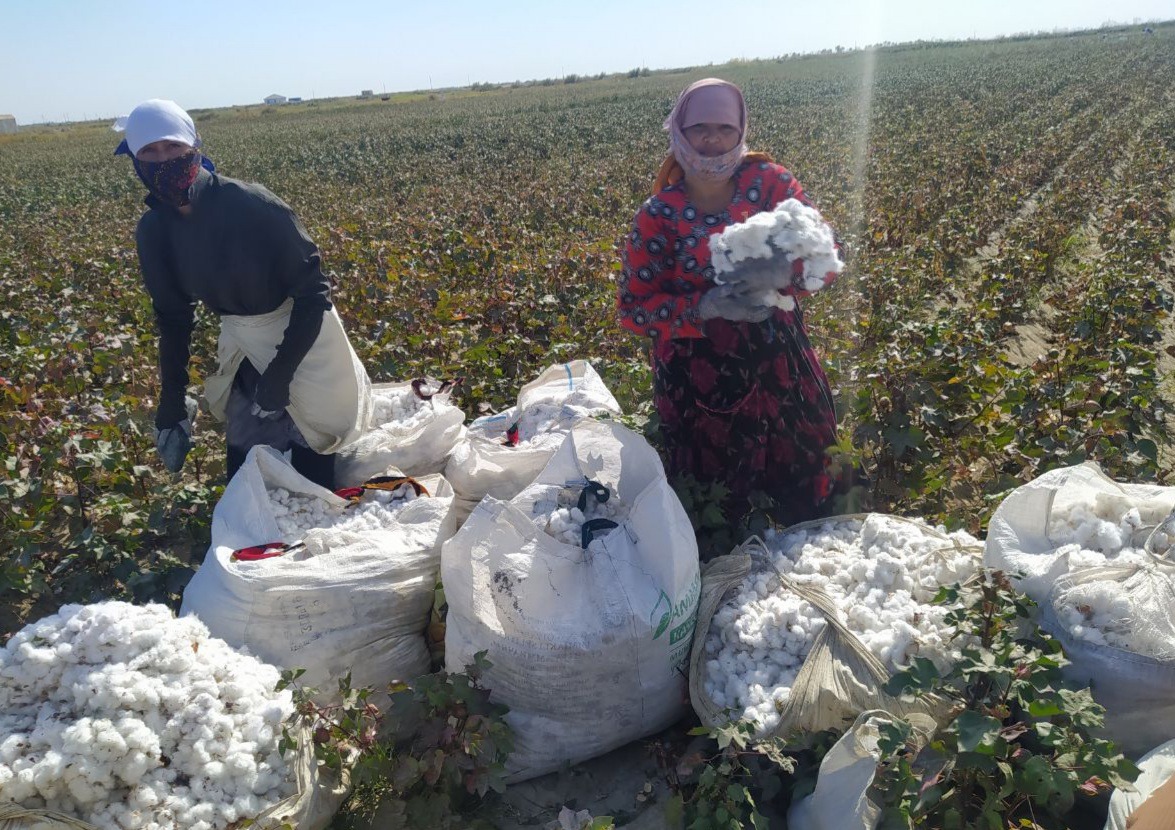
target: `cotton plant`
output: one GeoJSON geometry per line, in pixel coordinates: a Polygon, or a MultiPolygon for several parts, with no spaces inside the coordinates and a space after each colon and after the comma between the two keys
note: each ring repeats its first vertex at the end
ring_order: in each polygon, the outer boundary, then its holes
{"type": "Polygon", "coordinates": [[[815,528],[784,532],[768,531],[765,538],[769,563],[762,559],[714,615],[704,649],[706,692],[714,703],[756,723],[758,734],[767,734],[779,725],[781,708],[789,700],[794,682],[818,635],[827,624],[823,613],[782,584],[779,574],[800,585],[821,589],[832,601],[839,619],[892,673],[906,667],[915,656],[929,658],[943,671],[959,657],[960,644],[954,641],[954,629],[944,621],[950,610],[933,601],[941,586],[967,580],[979,571],[978,540],[959,531],[944,541],[941,531],[922,524],[875,515],[863,520],[831,521],[815,528]]]}
{"type": "Polygon", "coordinates": [[[294,494],[281,487],[268,491],[271,509],[284,543],[292,543],[301,539],[312,529],[329,529],[340,532],[365,533],[391,529],[396,525],[399,512],[419,496],[410,484],[405,484],[393,491],[368,490],[358,504],[334,505],[319,498],[294,494]]]}
{"type": "Polygon", "coordinates": [[[70,605],[16,633],[0,651],[0,800],[28,808],[55,810],[103,827],[137,830],[219,830],[253,817],[296,792],[293,772],[279,748],[283,723],[295,710],[289,691],[276,692],[280,671],[213,638],[196,617],[175,618],[163,605],[138,606],[113,601],[87,605],[70,605]]]}
{"type": "Polygon", "coordinates": [[[773,210],[757,213],[740,223],[731,225],[710,238],[711,263],[716,273],[714,280],[720,289],[744,299],[747,303],[790,310],[796,306],[794,297],[780,292],[789,289],[810,293],[818,291],[828,283],[828,275],[841,273],[844,266],[838,252],[833,231],[817,210],[795,199],[786,199],[773,210]]]}

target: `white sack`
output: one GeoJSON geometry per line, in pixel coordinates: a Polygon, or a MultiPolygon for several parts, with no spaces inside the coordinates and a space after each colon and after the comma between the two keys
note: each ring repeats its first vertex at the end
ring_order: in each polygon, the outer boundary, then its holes
{"type": "Polygon", "coordinates": [[[373,411],[377,411],[392,398],[417,400],[418,411],[414,417],[376,423],[377,417],[356,440],[336,455],[335,475],[338,486],[356,486],[371,478],[395,469],[406,475],[417,477],[441,472],[454,448],[464,437],[464,412],[451,402],[450,390],[433,394],[425,400],[414,391],[413,382],[376,384],[372,387],[373,411]]]}
{"type": "MultiPolygon", "coordinates": [[[[370,383],[366,371],[352,348],[334,306],[324,314],[319,335],[295,372],[290,387],[290,403],[287,409],[309,446],[318,453],[333,453],[356,440],[370,421],[371,406],[370,383]]],[[[217,349],[218,371],[205,379],[205,394],[210,410],[218,420],[224,420],[233,380],[242,361],[246,358],[262,374],[276,354],[289,322],[293,301],[288,300],[270,314],[246,316],[225,315],[220,318],[221,326],[217,349]]]]}
{"type": "Polygon", "coordinates": [[[306,548],[258,562],[232,559],[233,551],[282,539],[266,491],[279,487],[341,506],[345,501],[300,476],[278,453],[262,445],[251,450],[243,466],[229,483],[213,514],[212,544],[200,569],[185,590],[181,612],[197,614],[214,635],[279,667],[307,669],[300,681],[326,695],[337,693],[337,680],[350,671],[353,687],[382,687],[395,680],[408,680],[428,672],[429,660],[425,637],[439,566],[441,544],[452,532],[452,490],[440,475],[420,479],[432,497],[415,499],[397,514],[394,528],[362,534],[315,528],[302,539],[306,548]]]}
{"type": "Polygon", "coordinates": [[[667,481],[658,455],[643,438],[615,423],[579,420],[537,480],[510,503],[487,497],[442,550],[442,577],[449,606],[446,637],[446,665],[458,671],[484,649],[493,665],[484,680],[494,699],[510,707],[507,720],[515,732],[515,748],[508,767],[512,782],[523,780],[590,758],[667,727],[681,716],[686,704],[686,671],[700,585],[696,539],[685,510],[667,481]],[[533,517],[548,513],[565,487],[581,486],[587,478],[606,485],[630,511],[622,524],[593,541],[587,548],[561,543],[538,526],[533,517]]]}

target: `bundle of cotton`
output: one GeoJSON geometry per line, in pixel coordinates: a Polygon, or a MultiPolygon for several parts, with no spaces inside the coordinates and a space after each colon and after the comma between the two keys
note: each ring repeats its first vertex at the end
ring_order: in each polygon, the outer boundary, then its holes
{"type": "Polygon", "coordinates": [[[27,808],[57,810],[100,826],[130,830],[218,830],[255,816],[295,792],[294,776],[279,748],[283,722],[294,710],[289,692],[275,692],[279,671],[216,640],[194,616],[175,618],[165,606],[105,602],[91,605],[70,605],[16,633],[0,651],[0,802],[12,802],[27,808]]]}
{"type": "Polygon", "coordinates": [[[780,707],[788,700],[793,684],[817,636],[827,623],[822,612],[789,589],[779,575],[798,585],[818,588],[831,599],[840,620],[890,671],[902,669],[915,656],[926,657],[944,669],[959,656],[954,629],[944,621],[950,610],[932,601],[941,586],[966,580],[979,570],[978,541],[963,532],[944,539],[944,532],[917,522],[873,514],[864,520],[833,520],[813,529],[766,534],[770,565],[762,561],[715,614],[705,646],[705,690],[715,704],[735,710],[740,716],[755,720],[762,734],[778,726],[780,707]]]}
{"type": "Polygon", "coordinates": [[[290,543],[300,540],[310,529],[327,528],[339,531],[359,533],[377,531],[392,527],[400,510],[418,497],[412,485],[405,484],[393,491],[368,490],[358,504],[342,506],[331,505],[316,497],[294,495],[282,487],[268,491],[273,514],[284,542],[290,543]]]}
{"type": "Polygon", "coordinates": [[[544,516],[540,515],[537,520],[547,533],[560,541],[578,546],[583,545],[583,525],[598,518],[619,524],[628,516],[628,508],[613,496],[604,501],[600,501],[595,498],[587,498],[582,509],[577,505],[560,506],[544,516]]]}
{"type": "Polygon", "coordinates": [[[1141,546],[1146,535],[1139,509],[1113,500],[1072,503],[1062,510],[1055,510],[1049,514],[1048,536],[1057,546],[1057,553],[1067,553],[1070,572],[1092,567],[1100,567],[1109,564],[1119,565],[1140,564],[1147,558],[1141,546]]]}
{"type": "Polygon", "coordinates": [[[740,223],[731,225],[710,238],[711,263],[716,273],[715,282],[720,285],[740,279],[740,274],[755,274],[756,270],[745,267],[755,260],[775,260],[779,264],[768,270],[769,282],[755,288],[760,303],[789,310],[795,307],[794,298],[779,293],[781,289],[811,293],[822,289],[844,268],[833,231],[817,210],[794,199],[786,199],[773,210],[757,213],[740,223]]]}
{"type": "Polygon", "coordinates": [[[373,389],[372,394],[373,411],[372,418],[372,426],[381,426],[394,423],[406,430],[417,427],[431,418],[434,407],[433,403],[417,394],[411,385],[406,384],[373,389]]]}

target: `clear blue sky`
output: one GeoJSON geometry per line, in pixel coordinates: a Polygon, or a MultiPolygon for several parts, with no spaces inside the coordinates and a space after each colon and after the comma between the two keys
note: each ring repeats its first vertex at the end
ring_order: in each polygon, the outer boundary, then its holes
{"type": "Polygon", "coordinates": [[[989,37],[1019,32],[1097,26],[1107,22],[1175,18],[1173,0],[989,0],[830,0],[802,3],[765,0],[667,3],[660,0],[580,0],[573,4],[527,0],[496,2],[396,2],[392,0],[197,0],[0,0],[0,113],[15,114],[18,123],[112,117],[151,97],[172,98],[189,109],[258,102],[269,93],[310,98],[355,94],[362,88],[393,91],[505,81],[708,63],[878,42],[936,38],[989,37]]]}

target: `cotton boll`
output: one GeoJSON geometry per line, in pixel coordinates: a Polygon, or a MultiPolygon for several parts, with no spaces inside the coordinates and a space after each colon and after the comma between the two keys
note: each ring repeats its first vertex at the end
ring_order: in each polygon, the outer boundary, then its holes
{"type": "MultiPolygon", "coordinates": [[[[944,623],[945,611],[930,603],[945,577],[957,582],[978,571],[977,540],[963,534],[951,538],[959,544],[972,547],[972,553],[943,554],[945,534],[925,525],[872,515],[864,521],[828,522],[818,529],[769,535],[769,556],[776,569],[783,571],[782,564],[793,565],[792,580],[818,588],[830,597],[841,621],[892,671],[906,664],[915,652],[946,666],[950,659],[952,630],[944,623]],[[925,583],[919,598],[913,587],[925,583]]],[[[778,706],[788,699],[797,673],[826,621],[823,614],[785,589],[771,570],[753,571],[712,618],[707,644],[706,681],[722,694],[728,706],[762,723],[778,723],[778,706]],[[772,711],[761,708],[765,701],[772,711]]]]}
{"type": "MultiPolygon", "coordinates": [[[[292,775],[276,751],[276,725],[293,710],[289,692],[272,692],[279,673],[211,638],[195,617],[177,620],[162,606],[135,607],[122,603],[100,603],[93,606],[69,606],[17,634],[0,652],[0,688],[10,701],[17,682],[32,693],[26,703],[30,713],[6,711],[0,715],[1,798],[34,807],[50,804],[58,811],[80,815],[103,826],[140,830],[151,826],[175,830],[178,816],[190,807],[191,792],[177,783],[181,771],[209,805],[228,803],[253,786],[258,758],[272,758],[269,787],[254,813],[293,791],[292,775]],[[241,781],[223,775],[215,784],[197,763],[209,747],[237,753],[241,781]],[[44,673],[44,643],[53,643],[54,666],[44,673]],[[221,682],[238,711],[233,716],[225,713],[221,682]],[[235,735],[247,722],[254,727],[248,740],[235,735]],[[53,676],[61,678],[57,686],[37,686],[53,676]],[[169,769],[160,767],[163,754],[170,759],[169,769]]],[[[214,812],[209,827],[223,828],[214,812]]]]}

